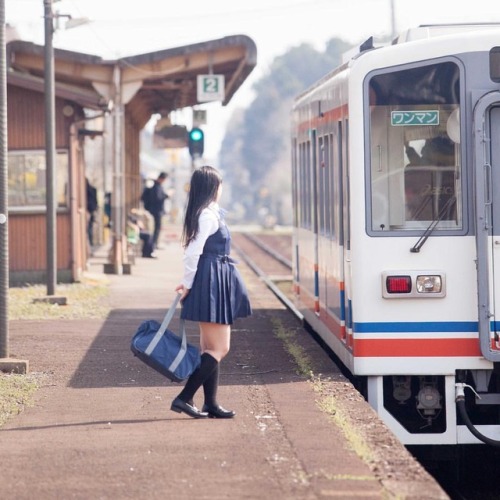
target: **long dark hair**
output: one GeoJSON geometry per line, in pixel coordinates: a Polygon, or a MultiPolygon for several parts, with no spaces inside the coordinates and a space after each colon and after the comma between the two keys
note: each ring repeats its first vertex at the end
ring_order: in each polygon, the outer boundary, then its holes
{"type": "Polygon", "coordinates": [[[191,179],[188,201],[185,214],[182,238],[183,246],[187,247],[191,241],[195,238],[199,230],[199,217],[203,209],[207,207],[212,202],[216,200],[218,190],[222,180],[220,173],[214,168],[210,166],[203,166],[193,172],[191,179]]]}

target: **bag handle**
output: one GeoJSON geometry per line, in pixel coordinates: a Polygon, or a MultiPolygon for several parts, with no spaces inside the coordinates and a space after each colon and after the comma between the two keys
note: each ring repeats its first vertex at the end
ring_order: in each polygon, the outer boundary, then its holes
{"type": "MultiPolygon", "coordinates": [[[[175,313],[176,308],[182,295],[177,293],[172,305],[167,312],[163,320],[159,329],[155,335],[150,342],[145,350],[145,355],[151,355],[156,346],[165,332],[171,320],[175,313]]],[[[181,350],[186,350],[186,344],[187,344],[184,321],[185,320],[181,320],[180,323],[182,339],[181,350]]]]}
{"type": "Polygon", "coordinates": [[[185,324],[183,318],[180,321],[180,328],[182,337],[181,344],[179,351],[169,367],[169,371],[174,372],[180,364],[187,352],[187,341],[185,329],[185,324]]]}

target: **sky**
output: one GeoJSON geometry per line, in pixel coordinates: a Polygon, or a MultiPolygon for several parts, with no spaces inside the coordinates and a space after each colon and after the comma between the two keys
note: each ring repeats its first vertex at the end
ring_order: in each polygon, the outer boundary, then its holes
{"type": "MultiPolygon", "coordinates": [[[[380,38],[392,33],[392,13],[397,32],[423,24],[486,22],[500,22],[499,0],[253,0],[249,3],[235,0],[141,0],[137,1],[115,0],[54,0],[54,11],[77,18],[87,18],[87,24],[71,29],[64,29],[64,18],[54,37],[54,47],[92,54],[111,59],[192,44],[238,34],[249,35],[257,45],[257,67],[225,108],[218,103],[206,104],[208,120],[205,130],[205,147],[208,158],[216,156],[225,132],[226,123],[236,107],[247,107],[253,98],[252,84],[267,72],[274,58],[302,43],[308,43],[322,51],[329,38],[338,37],[355,45],[372,36],[380,38]]],[[[43,0],[5,0],[6,22],[17,28],[22,39],[43,44],[43,0]]],[[[174,113],[174,121],[189,127],[191,114],[186,111],[174,113]]]]}

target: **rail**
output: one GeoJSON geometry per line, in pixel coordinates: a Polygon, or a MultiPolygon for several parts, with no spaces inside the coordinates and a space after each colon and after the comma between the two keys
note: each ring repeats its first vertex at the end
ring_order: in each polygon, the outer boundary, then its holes
{"type": "MultiPolygon", "coordinates": [[[[291,300],[283,293],[275,283],[255,262],[239,245],[233,242],[233,246],[239,255],[252,270],[287,308],[301,321],[303,321],[303,315],[295,306],[291,300]]],[[[240,233],[245,237],[262,250],[283,264],[291,269],[291,265],[290,261],[279,254],[273,249],[254,236],[247,233],[240,233]]]]}

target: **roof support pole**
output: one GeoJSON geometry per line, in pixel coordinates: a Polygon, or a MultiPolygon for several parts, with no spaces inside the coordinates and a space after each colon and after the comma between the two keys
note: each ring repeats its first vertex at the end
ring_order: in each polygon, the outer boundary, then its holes
{"type": "Polygon", "coordinates": [[[119,275],[123,274],[124,255],[126,251],[124,239],[125,218],[124,209],[125,205],[124,174],[123,142],[124,130],[124,106],[122,96],[122,73],[119,65],[115,65],[113,75],[113,108],[112,112],[113,136],[113,185],[111,201],[112,237],[112,265],[113,273],[119,275]]]}
{"type": "Polygon", "coordinates": [[[141,80],[133,82],[124,82],[122,66],[115,64],[111,86],[111,97],[113,104],[111,115],[112,121],[112,146],[111,151],[113,172],[112,181],[111,208],[112,234],[112,242],[111,261],[104,265],[105,272],[109,274],[129,274],[131,270],[127,252],[127,240],[126,235],[127,213],[126,184],[125,159],[125,141],[126,115],[125,106],[139,90],[142,84],[141,80]]]}

